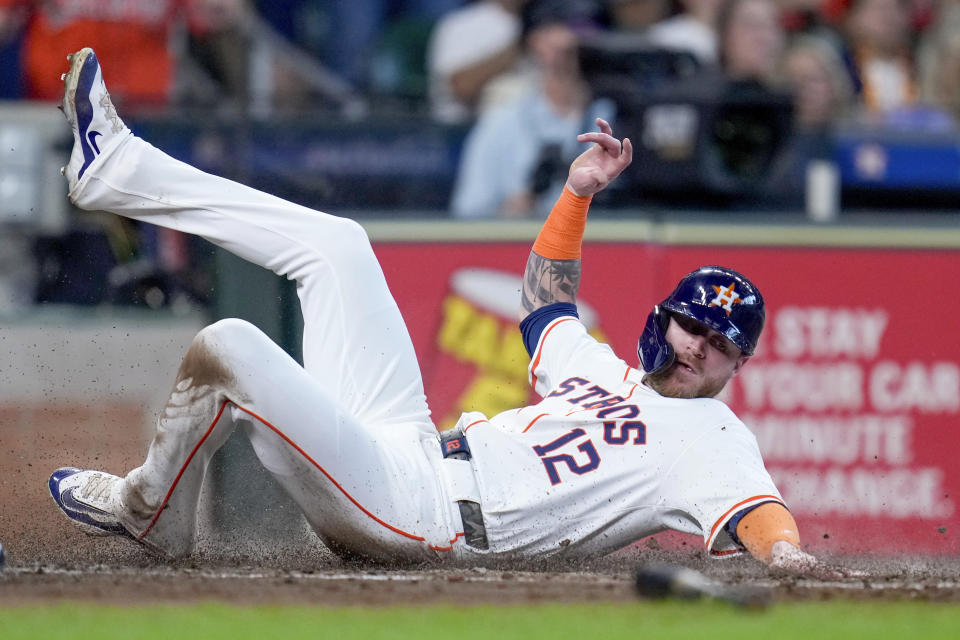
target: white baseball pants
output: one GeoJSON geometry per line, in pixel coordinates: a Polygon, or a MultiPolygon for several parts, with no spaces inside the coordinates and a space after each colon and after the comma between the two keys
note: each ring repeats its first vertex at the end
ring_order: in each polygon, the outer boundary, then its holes
{"type": "Polygon", "coordinates": [[[248,435],[261,462],[293,497],[318,535],[332,548],[383,560],[424,560],[448,555],[463,528],[438,469],[444,464],[424,394],[420,371],[408,332],[363,229],[355,222],[305,208],[183,164],[127,132],[126,137],[114,150],[96,159],[69,196],[81,209],[106,211],[202,237],[250,261],[296,281],[305,323],[303,368],[251,324],[238,320],[223,320],[199,332],[185,356],[144,464],[125,476],[119,496],[124,524],[145,544],[174,557],[190,553],[196,540],[196,510],[207,462],[236,427],[248,435]]]}

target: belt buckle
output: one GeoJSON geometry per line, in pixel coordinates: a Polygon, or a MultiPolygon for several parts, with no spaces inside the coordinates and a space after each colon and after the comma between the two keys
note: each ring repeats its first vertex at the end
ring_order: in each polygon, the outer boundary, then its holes
{"type": "Polygon", "coordinates": [[[459,508],[464,528],[464,540],[468,546],[483,550],[487,550],[489,547],[485,526],[480,505],[476,502],[463,500],[457,503],[459,508]]]}

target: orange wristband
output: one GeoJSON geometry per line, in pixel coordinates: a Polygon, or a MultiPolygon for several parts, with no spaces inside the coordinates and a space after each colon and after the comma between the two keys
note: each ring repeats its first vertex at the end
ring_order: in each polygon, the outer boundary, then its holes
{"type": "Polygon", "coordinates": [[[553,260],[572,260],[581,258],[581,246],[589,207],[593,196],[578,196],[564,186],[563,192],[554,206],[538,236],[533,246],[533,251],[542,257],[553,260]]]}

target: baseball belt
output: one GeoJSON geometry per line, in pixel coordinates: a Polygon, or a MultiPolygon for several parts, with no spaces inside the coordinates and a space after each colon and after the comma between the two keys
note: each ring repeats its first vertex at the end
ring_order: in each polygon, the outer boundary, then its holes
{"type": "MultiPolygon", "coordinates": [[[[464,530],[464,538],[467,545],[474,548],[485,550],[489,548],[486,530],[480,504],[470,500],[457,500],[464,530]]],[[[472,457],[466,438],[459,428],[455,428],[440,433],[441,448],[444,458],[450,458],[469,461],[472,457]]]]}

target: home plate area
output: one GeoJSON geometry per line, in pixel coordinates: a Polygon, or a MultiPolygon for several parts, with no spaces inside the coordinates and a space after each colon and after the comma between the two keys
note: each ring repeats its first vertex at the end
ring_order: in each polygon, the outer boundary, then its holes
{"type": "Polygon", "coordinates": [[[637,546],[599,560],[574,564],[568,562],[499,564],[485,567],[383,566],[341,560],[318,543],[309,548],[272,549],[266,553],[238,544],[228,551],[215,552],[202,548],[188,559],[172,563],[159,560],[127,541],[69,535],[70,540],[33,546],[17,544],[0,576],[0,601],[6,606],[53,603],[67,600],[125,605],[211,601],[245,605],[290,604],[337,607],[372,606],[420,606],[445,603],[508,604],[567,602],[627,602],[645,598],[711,598],[748,606],[834,598],[960,602],[960,561],[944,556],[905,558],[850,556],[827,558],[830,562],[867,573],[866,577],[827,581],[773,576],[755,561],[745,557],[720,560],[707,559],[699,550],[660,550],[637,546]],[[662,592],[641,594],[637,586],[638,572],[650,567],[693,578],[693,582],[681,581],[662,592]],[[741,593],[760,595],[743,600],[741,593]]]}

